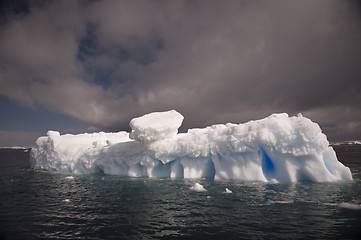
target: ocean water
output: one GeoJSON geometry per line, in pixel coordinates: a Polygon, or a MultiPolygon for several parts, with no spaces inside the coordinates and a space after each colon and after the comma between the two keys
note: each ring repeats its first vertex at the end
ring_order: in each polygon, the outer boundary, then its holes
{"type": "Polygon", "coordinates": [[[283,184],[237,181],[217,181],[206,179],[178,180],[122,177],[101,174],[81,175],[67,175],[29,169],[29,153],[22,150],[0,150],[0,239],[251,239],[361,239],[361,145],[341,145],[334,147],[340,160],[351,169],[355,181],[332,183],[314,183],[306,182],[283,184]],[[196,182],[203,185],[207,191],[201,192],[189,190],[196,182]],[[224,193],[227,187],[233,193],[224,193]]]}

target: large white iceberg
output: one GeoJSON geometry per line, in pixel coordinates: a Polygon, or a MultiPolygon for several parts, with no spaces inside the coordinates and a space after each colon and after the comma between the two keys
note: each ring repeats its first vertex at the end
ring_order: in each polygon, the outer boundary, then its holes
{"type": "Polygon", "coordinates": [[[108,174],[140,177],[138,176],[181,178],[195,178],[232,179],[280,182],[294,182],[303,180],[318,182],[327,182],[343,180],[352,180],[351,170],[338,161],[336,155],[319,126],[301,115],[294,117],[289,117],[286,113],[272,115],[262,120],[252,121],[242,124],[223,124],[215,125],[201,129],[191,129],[186,133],[177,133],[184,117],[174,110],[166,112],[160,112],[148,114],[130,121],[132,132],[100,133],[72,135],[68,134],[64,135],[54,131],[49,131],[47,136],[39,138],[31,152],[31,163],[34,168],[70,173],[88,173],[101,172],[108,174]]]}

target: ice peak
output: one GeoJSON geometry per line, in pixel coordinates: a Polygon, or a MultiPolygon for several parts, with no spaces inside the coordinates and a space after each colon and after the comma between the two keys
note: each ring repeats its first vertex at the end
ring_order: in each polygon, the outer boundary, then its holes
{"type": "Polygon", "coordinates": [[[145,143],[166,138],[169,138],[174,136],[178,133],[178,129],[181,125],[183,121],[184,117],[178,112],[174,110],[162,112],[155,112],[144,115],[140,117],[134,118],[130,121],[130,126],[132,130],[130,134],[130,138],[140,142],[145,143]]]}

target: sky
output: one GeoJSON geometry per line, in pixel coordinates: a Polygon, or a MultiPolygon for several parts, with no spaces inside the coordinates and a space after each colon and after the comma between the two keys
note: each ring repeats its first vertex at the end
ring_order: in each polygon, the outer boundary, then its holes
{"type": "Polygon", "coordinates": [[[133,118],[155,111],[178,110],[185,118],[181,130],[221,123],[241,123],[266,117],[273,113],[285,112],[292,116],[300,113],[318,123],[330,141],[353,140],[361,139],[361,5],[359,1],[318,0],[291,1],[285,0],[193,1],[138,1],[85,1],[8,0],[0,2],[0,146],[33,146],[37,138],[50,129],[66,133],[130,130],[129,121],[133,118]]]}

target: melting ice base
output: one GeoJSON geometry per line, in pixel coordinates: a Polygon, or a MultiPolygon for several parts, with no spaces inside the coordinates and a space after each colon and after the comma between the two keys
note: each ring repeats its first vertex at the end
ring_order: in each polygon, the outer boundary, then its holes
{"type": "Polygon", "coordinates": [[[343,180],[352,180],[351,170],[338,161],[336,155],[319,126],[303,116],[290,117],[286,114],[274,114],[262,120],[252,121],[242,124],[220,124],[201,129],[191,129],[186,133],[177,133],[184,116],[173,110],[166,112],[160,112],[148,114],[130,121],[132,132],[106,133],[102,132],[98,133],[73,135],[68,134],[64,135],[54,131],[49,131],[47,136],[41,137],[36,141],[36,147],[31,150],[31,163],[34,168],[38,168],[61,172],[80,173],[102,172],[115,175],[181,178],[197,178],[232,179],[280,182],[294,182],[303,180],[318,182],[327,182],[343,180]]]}

